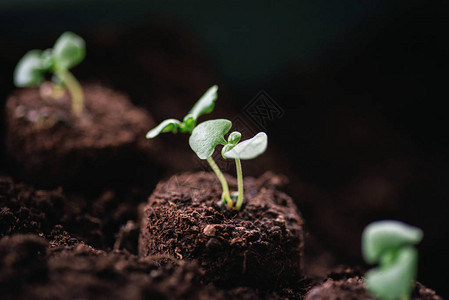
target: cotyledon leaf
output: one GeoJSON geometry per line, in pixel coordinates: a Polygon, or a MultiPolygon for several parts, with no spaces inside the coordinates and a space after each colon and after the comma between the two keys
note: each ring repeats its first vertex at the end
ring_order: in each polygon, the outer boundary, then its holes
{"type": "Polygon", "coordinates": [[[231,121],[224,119],[217,119],[215,120],[210,120],[199,124],[192,132],[192,134],[189,139],[189,144],[193,151],[197,154],[200,159],[206,159],[212,156],[216,146],[219,144],[225,145],[226,143],[224,136],[230,129],[232,125],[231,121]]]}

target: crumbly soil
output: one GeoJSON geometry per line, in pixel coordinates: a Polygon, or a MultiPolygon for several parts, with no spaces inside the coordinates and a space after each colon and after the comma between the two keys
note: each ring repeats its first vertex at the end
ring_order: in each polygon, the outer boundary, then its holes
{"type": "Polygon", "coordinates": [[[136,212],[139,205],[137,201],[121,198],[109,190],[94,201],[76,201],[65,195],[62,189],[48,190],[36,190],[26,184],[18,184],[8,177],[0,177],[0,299],[196,299],[294,299],[300,299],[309,282],[298,279],[294,289],[288,288],[266,293],[256,289],[239,285],[223,290],[205,282],[204,272],[196,262],[191,262],[168,255],[160,254],[140,258],[132,252],[137,253],[138,215],[122,212],[131,210],[117,204],[122,201],[133,207],[136,212]],[[101,213],[97,207],[103,207],[101,213]]]}
{"type": "MultiPolygon", "coordinates": [[[[326,280],[321,284],[311,289],[305,296],[305,300],[338,300],[342,299],[355,300],[376,300],[366,291],[363,279],[360,275],[360,272],[356,272],[350,269],[348,269],[343,272],[330,274],[326,280]]],[[[411,300],[443,300],[434,291],[423,286],[421,283],[417,282],[411,298],[411,300]]]]}
{"type": "Polygon", "coordinates": [[[100,185],[118,178],[124,179],[119,173],[128,170],[133,172],[124,173],[139,175],[146,169],[152,169],[145,164],[152,152],[153,147],[151,142],[145,139],[145,134],[154,124],[153,120],[145,110],[134,106],[123,94],[97,85],[85,85],[83,89],[85,101],[85,109],[80,117],[75,117],[71,112],[71,99],[67,92],[61,99],[43,99],[38,88],[31,88],[16,90],[8,99],[6,105],[6,120],[7,124],[6,143],[8,153],[15,163],[13,168],[21,178],[48,186],[81,184],[85,186],[100,185]]]}
{"type": "MultiPolygon", "coordinates": [[[[298,279],[301,274],[304,243],[303,220],[291,198],[277,189],[283,178],[268,172],[257,179],[253,178],[245,178],[245,203],[241,211],[230,210],[219,204],[221,196],[221,185],[213,173],[199,172],[176,175],[158,185],[144,210],[139,241],[139,256],[144,257],[159,254],[168,254],[182,259],[198,261],[205,272],[206,280],[225,287],[244,285],[263,289],[272,289],[287,285],[298,279]]],[[[228,177],[231,190],[236,190],[236,179],[228,177]]]]}
{"type": "Polygon", "coordinates": [[[199,281],[201,273],[199,268],[192,262],[180,261],[170,257],[152,257],[141,259],[134,255],[121,251],[106,252],[101,250],[97,250],[83,243],[68,249],[48,247],[47,241],[35,235],[14,235],[0,240],[0,294],[3,299],[152,299],[224,299],[223,293],[218,291],[211,286],[202,286],[199,281]]]}

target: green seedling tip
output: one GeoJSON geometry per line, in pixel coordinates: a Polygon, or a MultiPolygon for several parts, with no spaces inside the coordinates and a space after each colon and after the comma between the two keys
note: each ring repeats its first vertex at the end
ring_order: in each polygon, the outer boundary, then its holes
{"type": "Polygon", "coordinates": [[[84,107],[84,101],[81,86],[74,76],[69,71],[69,69],[80,63],[85,58],[85,43],[83,39],[77,35],[71,32],[65,32],[57,40],[53,48],[43,51],[35,49],[26,53],[24,57],[20,59],[14,71],[14,84],[18,87],[31,87],[41,85],[45,80],[45,73],[54,73],[53,82],[57,85],[62,85],[68,89],[72,97],[72,110],[77,116],[81,113],[84,107]]]}
{"type": "Polygon", "coordinates": [[[184,121],[188,120],[188,119],[196,121],[201,115],[207,114],[212,112],[214,108],[217,97],[218,85],[213,85],[215,86],[210,87],[205,93],[195,104],[189,112],[184,118],[184,121]]]}
{"type": "Polygon", "coordinates": [[[227,143],[224,136],[230,129],[232,125],[231,121],[224,119],[218,119],[216,120],[212,120],[206,121],[198,125],[193,131],[189,139],[189,144],[192,149],[197,155],[201,159],[206,159],[212,156],[216,146],[220,144],[224,145],[227,143]]]}
{"type": "Polygon", "coordinates": [[[267,147],[267,136],[264,132],[260,132],[252,138],[244,141],[240,143],[237,142],[236,144],[231,143],[232,147],[224,147],[222,151],[222,156],[225,158],[234,158],[234,159],[238,158],[243,160],[247,160],[252,159],[264,153],[267,147]]]}
{"type": "Polygon", "coordinates": [[[362,251],[365,259],[369,264],[378,263],[377,267],[367,272],[365,278],[368,291],[374,296],[382,300],[405,299],[409,299],[413,288],[417,273],[417,262],[418,256],[417,251],[413,246],[421,241],[423,237],[423,233],[420,229],[398,221],[388,221],[380,221],[369,224],[365,229],[362,236],[362,251]]]}
{"type": "Polygon", "coordinates": [[[156,127],[151,130],[147,133],[146,138],[150,139],[155,137],[162,133],[168,132],[175,133],[179,132],[186,133],[192,133],[192,132],[196,125],[199,117],[205,114],[211,113],[213,111],[217,97],[218,86],[214,85],[208,89],[202,97],[196,102],[192,108],[184,118],[182,122],[175,119],[171,119],[165,120],[156,127]]]}

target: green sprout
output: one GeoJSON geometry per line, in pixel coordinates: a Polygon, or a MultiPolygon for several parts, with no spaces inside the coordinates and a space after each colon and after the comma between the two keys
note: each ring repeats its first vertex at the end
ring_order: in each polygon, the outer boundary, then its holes
{"type": "MultiPolygon", "coordinates": [[[[179,132],[191,134],[196,127],[198,118],[202,115],[210,113],[213,111],[217,97],[218,86],[214,85],[208,89],[205,93],[195,104],[182,121],[175,119],[167,119],[163,121],[157,126],[149,131],[146,135],[147,140],[148,139],[154,138],[160,134],[168,132],[175,133],[179,132]]],[[[229,208],[232,208],[233,202],[231,199],[227,182],[223,174],[211,156],[208,156],[206,159],[212,169],[218,178],[222,186],[223,191],[222,200],[228,203],[229,208]]],[[[229,128],[222,134],[224,135],[231,128],[231,123],[228,121],[229,128]]]]}
{"type": "Polygon", "coordinates": [[[377,267],[367,272],[365,276],[366,285],[368,290],[371,294],[379,299],[386,300],[400,299],[402,300],[409,299],[414,286],[417,274],[417,265],[418,255],[417,251],[413,246],[421,241],[423,237],[423,233],[420,229],[398,221],[391,221],[387,220],[374,222],[368,225],[365,229],[362,236],[362,250],[365,261],[371,264],[378,263],[377,267]]]}
{"type": "Polygon", "coordinates": [[[217,97],[218,86],[214,85],[208,89],[204,95],[199,99],[188,113],[184,118],[182,122],[178,120],[174,119],[167,119],[162,122],[157,126],[148,132],[146,136],[147,139],[153,138],[157,136],[161,133],[169,132],[176,133],[179,131],[183,133],[192,133],[192,132],[196,125],[197,119],[202,115],[210,113],[213,111],[217,97]]]}
{"type": "MultiPolygon", "coordinates": [[[[210,160],[214,152],[217,145],[223,145],[222,154],[223,158],[234,158],[236,164],[238,187],[237,201],[235,206],[238,211],[242,208],[244,194],[243,187],[243,174],[241,164],[241,160],[253,159],[264,152],[267,146],[267,136],[264,132],[260,132],[252,138],[239,143],[241,138],[241,133],[235,131],[229,134],[227,141],[224,137],[228,132],[232,126],[231,121],[224,119],[206,121],[198,125],[193,131],[189,139],[189,144],[192,149],[200,159],[210,160]]],[[[224,188],[223,193],[230,193],[226,185],[226,191],[224,188]]],[[[216,173],[221,182],[225,180],[216,173]]],[[[227,201],[223,197],[221,201],[227,201]]],[[[232,204],[228,203],[231,208],[232,204]]]]}
{"type": "Polygon", "coordinates": [[[83,92],[80,84],[72,74],[69,69],[80,63],[85,58],[85,41],[77,35],[71,32],[65,32],[56,41],[54,47],[44,51],[35,49],[27,52],[19,61],[14,71],[14,82],[17,87],[29,87],[41,85],[45,80],[45,73],[51,73],[54,75],[52,80],[54,84],[58,86],[62,85],[68,90],[71,95],[72,101],[72,111],[75,115],[79,116],[82,112],[84,108],[84,103],[83,92]]]}

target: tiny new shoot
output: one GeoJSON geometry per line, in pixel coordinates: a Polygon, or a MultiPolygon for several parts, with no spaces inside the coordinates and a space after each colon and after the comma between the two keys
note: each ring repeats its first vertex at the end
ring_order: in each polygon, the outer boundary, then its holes
{"type": "MultiPolygon", "coordinates": [[[[195,104],[182,121],[175,119],[166,119],[146,134],[146,138],[149,139],[154,138],[160,134],[169,132],[174,133],[178,132],[191,134],[196,127],[198,118],[202,115],[210,113],[213,111],[217,97],[218,86],[214,85],[208,89],[205,93],[195,104]]],[[[228,184],[223,174],[211,156],[206,158],[207,161],[221,183],[223,191],[222,197],[223,201],[227,202],[230,208],[232,207],[233,203],[230,196],[228,184]]],[[[226,132],[229,131],[231,124],[229,124],[229,127],[226,132]]]]}
{"type": "Polygon", "coordinates": [[[77,80],[72,74],[69,69],[80,63],[85,58],[85,41],[77,35],[71,32],[65,32],[58,38],[53,47],[44,51],[35,49],[27,52],[19,61],[14,71],[14,84],[18,87],[27,87],[40,86],[45,80],[45,73],[51,73],[54,75],[52,79],[55,86],[64,86],[69,92],[72,99],[72,111],[77,117],[81,114],[84,108],[84,103],[83,92],[81,86],[77,80]]]}
{"type": "MultiPolygon", "coordinates": [[[[192,149],[200,159],[210,159],[217,145],[223,145],[222,154],[223,158],[234,158],[236,165],[238,188],[237,201],[235,205],[236,210],[240,210],[242,206],[244,198],[243,175],[241,164],[241,160],[253,159],[264,152],[267,146],[267,135],[263,132],[259,133],[251,139],[239,143],[241,138],[241,133],[234,131],[229,135],[227,141],[224,137],[230,129],[232,125],[231,121],[223,119],[205,121],[198,125],[193,131],[189,139],[189,143],[192,149]]],[[[228,203],[230,209],[233,205],[228,203]]],[[[222,199],[224,202],[226,199],[222,199]]]]}
{"type": "Polygon", "coordinates": [[[365,229],[362,236],[362,250],[364,258],[367,263],[373,264],[378,263],[377,267],[370,270],[366,273],[365,278],[367,289],[372,295],[381,300],[391,300],[398,299],[405,300],[410,298],[415,282],[417,274],[417,265],[418,255],[417,251],[413,246],[421,241],[423,237],[423,233],[420,229],[398,221],[385,220],[371,223],[365,229]]]}

